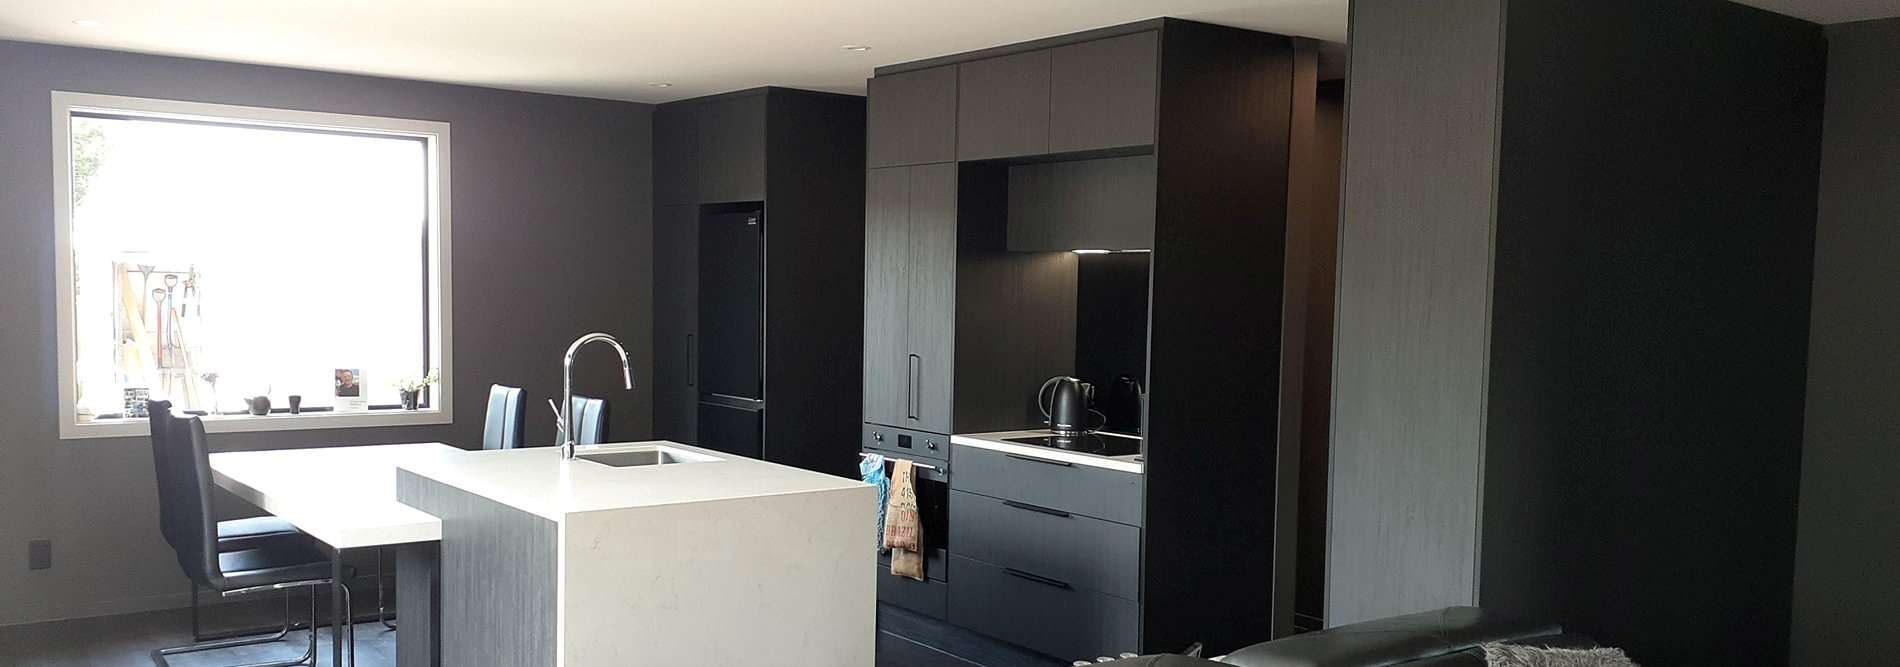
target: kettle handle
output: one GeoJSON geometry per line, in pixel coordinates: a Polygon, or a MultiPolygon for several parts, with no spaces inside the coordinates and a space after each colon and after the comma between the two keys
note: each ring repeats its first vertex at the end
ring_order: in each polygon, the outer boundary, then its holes
{"type": "Polygon", "coordinates": [[[1066,376],[1053,376],[1045,381],[1038,390],[1037,397],[1037,404],[1046,424],[1051,419],[1050,404],[1053,398],[1053,393],[1049,391],[1053,385],[1066,376]],[[1045,400],[1044,395],[1047,391],[1050,394],[1049,398],[1045,400]]]}

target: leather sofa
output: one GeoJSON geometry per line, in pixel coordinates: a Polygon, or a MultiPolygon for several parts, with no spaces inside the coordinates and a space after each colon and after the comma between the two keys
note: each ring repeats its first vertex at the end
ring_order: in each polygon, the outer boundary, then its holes
{"type": "Polygon", "coordinates": [[[1230,653],[1216,661],[1180,656],[1146,656],[1103,663],[1120,667],[1378,667],[1392,665],[1411,667],[1457,667],[1485,665],[1482,644],[1505,643],[1580,648],[1595,646],[1587,637],[1565,634],[1557,624],[1524,621],[1474,607],[1449,607],[1442,609],[1357,623],[1255,644],[1230,653]]]}

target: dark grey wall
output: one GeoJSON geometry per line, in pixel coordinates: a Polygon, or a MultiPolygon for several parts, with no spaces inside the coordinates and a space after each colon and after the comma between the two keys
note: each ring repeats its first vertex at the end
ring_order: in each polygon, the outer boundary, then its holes
{"type": "Polygon", "coordinates": [[[1900,613],[1900,529],[1900,485],[1894,480],[1900,464],[1900,396],[1894,389],[1900,374],[1900,300],[1892,286],[1900,283],[1900,132],[1900,69],[1900,19],[1830,26],[1826,102],[1816,246],[1805,441],[1803,453],[1792,628],[1793,665],[1883,664],[1900,654],[1900,634],[1891,631],[1900,613]]]}
{"type": "Polygon", "coordinates": [[[1510,0],[1507,13],[1482,502],[1479,601],[1486,608],[1551,619],[1628,651],[1643,665],[1785,664],[1802,423],[1825,49],[1818,25],[1720,0],[1510,0]]]}
{"type": "MultiPolygon", "coordinates": [[[[445,121],[452,125],[455,425],[220,435],[213,440],[219,450],[440,440],[472,448],[480,441],[485,393],[490,382],[524,386],[533,404],[559,392],[559,359],[568,341],[589,330],[611,331],[626,342],[641,382],[651,365],[650,107],[645,105],[0,41],[0,224],[0,378],[0,502],[0,614],[0,624],[183,604],[186,584],[156,530],[155,497],[146,440],[139,438],[60,441],[57,436],[50,91],[60,90],[445,121]],[[53,539],[55,568],[28,572],[19,558],[28,539],[53,539]]],[[[651,403],[645,393],[619,391],[603,351],[586,355],[576,389],[612,399],[615,439],[644,437],[650,430],[651,403]]],[[[546,410],[530,406],[529,442],[551,442],[552,421],[546,410]]]]}

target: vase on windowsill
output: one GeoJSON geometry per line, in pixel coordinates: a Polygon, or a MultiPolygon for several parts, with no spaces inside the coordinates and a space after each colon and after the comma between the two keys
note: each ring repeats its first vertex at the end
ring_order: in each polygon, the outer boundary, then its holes
{"type": "Polygon", "coordinates": [[[414,411],[418,409],[420,392],[439,381],[438,371],[432,370],[420,378],[401,378],[393,385],[399,392],[402,410],[414,411]]]}

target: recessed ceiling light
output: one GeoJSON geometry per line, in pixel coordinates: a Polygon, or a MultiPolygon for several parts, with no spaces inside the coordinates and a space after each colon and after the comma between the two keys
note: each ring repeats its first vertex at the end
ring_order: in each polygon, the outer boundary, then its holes
{"type": "Polygon", "coordinates": [[[91,19],[78,19],[71,22],[76,26],[84,28],[96,28],[103,27],[104,23],[100,21],[91,19]]]}
{"type": "Polygon", "coordinates": [[[845,45],[841,47],[844,50],[854,52],[862,52],[871,50],[871,47],[866,45],[845,45]]]}
{"type": "Polygon", "coordinates": [[[669,82],[651,82],[646,85],[655,88],[669,88],[675,85],[669,82]]]}

